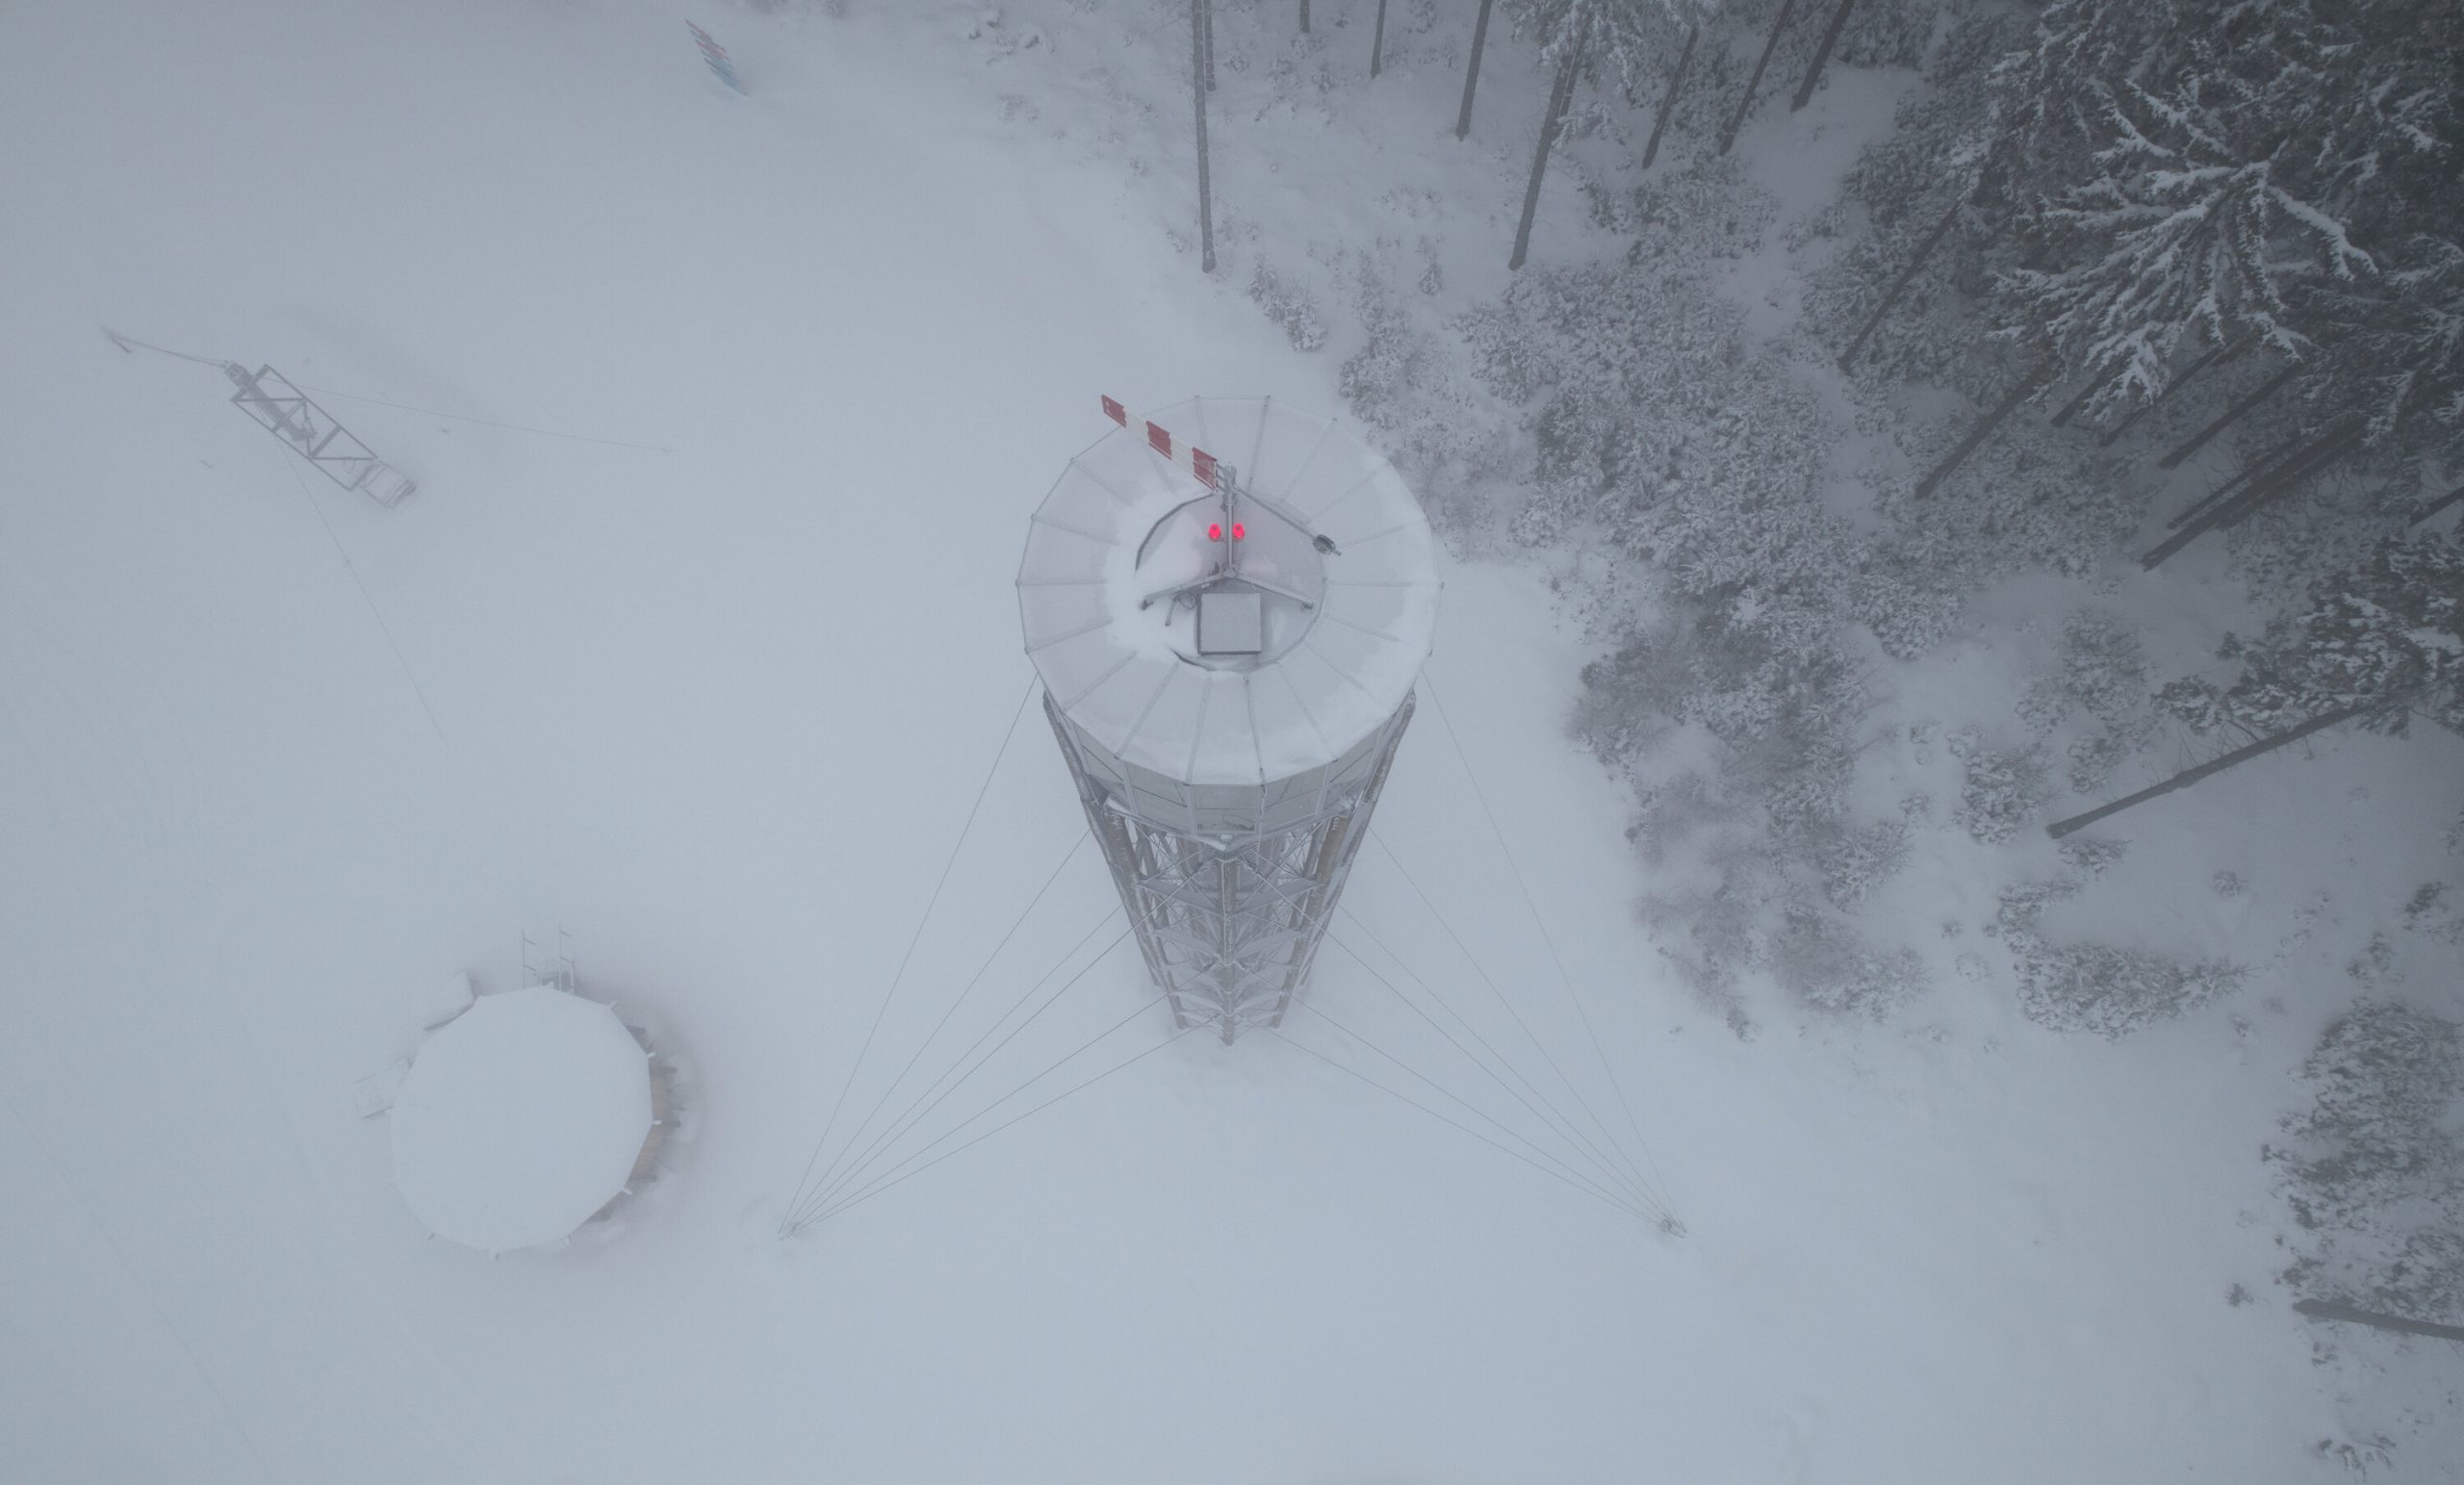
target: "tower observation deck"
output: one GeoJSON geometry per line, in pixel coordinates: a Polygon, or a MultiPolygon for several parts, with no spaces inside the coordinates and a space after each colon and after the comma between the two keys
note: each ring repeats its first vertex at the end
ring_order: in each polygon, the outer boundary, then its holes
{"type": "Polygon", "coordinates": [[[1432,642],[1438,588],[1432,534],[1415,499],[1389,462],[1336,422],[1257,399],[1199,397],[1139,419],[1107,398],[1104,410],[1122,425],[1070,461],[1034,516],[1017,583],[1026,648],[1045,687],[1044,706],[1151,973],[1181,1026],[1214,1026],[1228,1043],[1246,1026],[1277,1024],[1306,978],[1412,710],[1412,689],[1432,642]]]}

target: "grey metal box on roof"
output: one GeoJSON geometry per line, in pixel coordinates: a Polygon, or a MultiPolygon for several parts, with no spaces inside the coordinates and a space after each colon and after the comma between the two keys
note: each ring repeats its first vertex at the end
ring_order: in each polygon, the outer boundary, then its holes
{"type": "Polygon", "coordinates": [[[1197,596],[1195,614],[1195,645],[1201,656],[1256,655],[1264,649],[1263,595],[1256,590],[1224,590],[1204,591],[1197,596]]]}

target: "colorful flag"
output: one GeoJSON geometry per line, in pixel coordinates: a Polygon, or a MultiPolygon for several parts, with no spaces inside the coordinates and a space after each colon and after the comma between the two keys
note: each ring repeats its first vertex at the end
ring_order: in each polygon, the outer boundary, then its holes
{"type": "Polygon", "coordinates": [[[697,24],[686,21],[706,63],[712,72],[723,84],[740,94],[746,94],[747,90],[736,74],[726,50],[706,31],[697,24]]]}

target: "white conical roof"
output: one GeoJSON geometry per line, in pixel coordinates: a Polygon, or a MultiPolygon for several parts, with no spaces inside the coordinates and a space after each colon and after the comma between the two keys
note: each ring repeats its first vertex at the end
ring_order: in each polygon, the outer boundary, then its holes
{"type": "Polygon", "coordinates": [[[1239,487],[1255,500],[1255,546],[1243,553],[1258,579],[1297,597],[1269,595],[1265,652],[1250,660],[1204,663],[1194,657],[1188,609],[1141,602],[1201,570],[1216,552],[1204,534],[1216,497],[1188,471],[1156,451],[1136,418],[1072,460],[1034,516],[1017,584],[1027,651],[1063,715],[1118,758],[1190,783],[1256,785],[1332,762],[1388,720],[1404,702],[1431,647],[1438,587],[1433,536],[1415,498],[1386,459],[1336,421],[1291,410],[1267,399],[1199,397],[1150,415],[1157,425],[1236,470],[1239,487]]]}

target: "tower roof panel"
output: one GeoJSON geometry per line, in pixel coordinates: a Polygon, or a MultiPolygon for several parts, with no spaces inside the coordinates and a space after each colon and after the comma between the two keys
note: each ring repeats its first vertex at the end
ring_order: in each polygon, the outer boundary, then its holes
{"type": "Polygon", "coordinates": [[[1404,703],[1431,645],[1437,587],[1434,542],[1415,498],[1388,462],[1343,424],[1261,398],[1197,398],[1153,415],[1155,425],[1211,456],[1231,475],[1232,501],[1151,445],[1144,422],[1133,419],[1071,461],[1034,517],[1017,581],[1026,647],[1058,707],[1092,739],[1123,760],[1191,783],[1254,785],[1328,763],[1369,736],[1404,703]],[[1261,624],[1255,652],[1200,651],[1195,632],[1196,602],[1208,593],[1254,594],[1261,624]]]}

